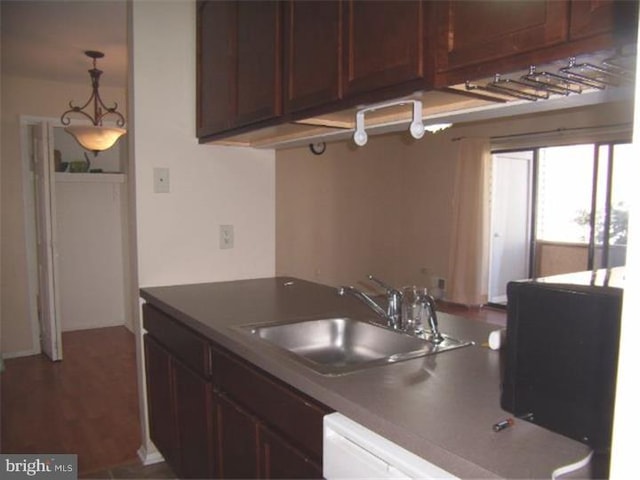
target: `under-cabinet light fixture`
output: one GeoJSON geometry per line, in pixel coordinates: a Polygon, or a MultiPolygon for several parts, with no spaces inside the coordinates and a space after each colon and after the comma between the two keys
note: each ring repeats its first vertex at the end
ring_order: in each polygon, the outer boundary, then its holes
{"type": "Polygon", "coordinates": [[[356,126],[353,137],[354,143],[359,146],[364,146],[368,140],[368,136],[365,129],[365,113],[385,108],[400,106],[411,103],[413,106],[413,117],[409,129],[411,136],[416,139],[421,139],[424,135],[425,128],[422,119],[422,103],[420,100],[407,99],[397,101],[382,103],[374,105],[358,110],[356,114],[356,126]]]}
{"type": "Polygon", "coordinates": [[[450,128],[452,125],[452,123],[439,123],[437,124],[432,124],[424,126],[424,130],[429,132],[432,133],[436,133],[443,130],[450,128]]]}
{"type": "Polygon", "coordinates": [[[104,57],[104,53],[96,51],[84,51],[85,55],[93,59],[93,68],[88,71],[91,79],[92,93],[88,100],[81,106],[76,106],[70,101],[68,110],[61,115],[61,123],[66,126],[65,130],[74,137],[81,146],[97,155],[98,152],[111,148],[126,131],[122,128],[125,124],[124,116],[117,110],[118,105],[114,102],[114,107],[107,107],[101,98],[99,92],[99,79],[103,72],[96,67],[96,59],[104,57]],[[73,113],[77,113],[89,119],[93,125],[70,125],[71,120],[68,116],[73,113]],[[103,127],[103,118],[111,115],[116,116],[116,127],[103,127]],[[84,111],[91,103],[93,107],[93,115],[84,111]]]}

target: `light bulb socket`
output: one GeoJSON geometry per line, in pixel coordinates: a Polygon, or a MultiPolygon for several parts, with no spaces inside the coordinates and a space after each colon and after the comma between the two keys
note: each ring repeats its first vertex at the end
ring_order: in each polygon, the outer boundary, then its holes
{"type": "Polygon", "coordinates": [[[422,121],[413,121],[410,126],[410,132],[411,136],[415,139],[421,139],[424,135],[425,130],[422,121]]]}
{"type": "Polygon", "coordinates": [[[357,130],[354,132],[353,139],[355,144],[359,146],[363,146],[367,143],[368,139],[368,136],[365,130],[357,130]]]}

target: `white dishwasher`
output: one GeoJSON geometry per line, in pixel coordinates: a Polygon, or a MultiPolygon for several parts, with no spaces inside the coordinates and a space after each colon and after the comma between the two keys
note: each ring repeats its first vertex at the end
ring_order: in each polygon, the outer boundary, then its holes
{"type": "Polygon", "coordinates": [[[349,479],[370,479],[374,478],[385,479],[456,479],[453,475],[353,421],[339,413],[332,413],[324,417],[323,462],[323,477],[328,480],[349,479]]]}

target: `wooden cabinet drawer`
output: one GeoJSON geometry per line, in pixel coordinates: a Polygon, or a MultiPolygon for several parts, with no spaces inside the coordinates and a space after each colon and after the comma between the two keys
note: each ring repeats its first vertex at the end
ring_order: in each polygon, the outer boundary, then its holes
{"type": "Polygon", "coordinates": [[[238,360],[224,353],[220,353],[214,352],[215,371],[214,382],[219,389],[227,394],[244,407],[265,421],[270,427],[280,432],[302,450],[314,459],[322,459],[322,427],[323,416],[331,410],[327,407],[303,395],[265,372],[238,360]]]}
{"type": "Polygon", "coordinates": [[[210,344],[196,333],[181,325],[163,312],[148,304],[143,304],[143,326],[154,338],[170,351],[186,365],[198,373],[207,378],[211,377],[211,363],[210,344]]]}

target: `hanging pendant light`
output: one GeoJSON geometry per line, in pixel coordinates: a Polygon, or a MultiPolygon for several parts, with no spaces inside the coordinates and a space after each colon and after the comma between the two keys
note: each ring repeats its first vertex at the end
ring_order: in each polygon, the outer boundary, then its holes
{"type": "Polygon", "coordinates": [[[125,123],[124,117],[117,109],[118,105],[114,102],[114,107],[107,107],[101,98],[99,92],[99,81],[102,71],[96,68],[96,60],[105,56],[102,52],[94,51],[84,51],[85,55],[93,59],[93,68],[88,71],[91,79],[92,89],[91,95],[83,106],[75,106],[70,100],[69,105],[70,109],[64,112],[61,117],[61,123],[66,126],[65,130],[74,137],[81,146],[97,155],[98,152],[111,148],[126,131],[123,127],[125,123]],[[69,114],[77,113],[87,118],[92,122],[92,126],[84,125],[72,126],[69,114]],[[103,127],[103,119],[110,115],[116,116],[116,127],[103,127]],[[93,116],[83,110],[93,104],[93,116]]]}

